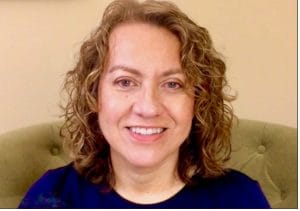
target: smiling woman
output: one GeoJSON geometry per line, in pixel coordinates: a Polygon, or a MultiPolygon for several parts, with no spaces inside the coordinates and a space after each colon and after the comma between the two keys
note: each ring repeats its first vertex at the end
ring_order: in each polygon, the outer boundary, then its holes
{"type": "Polygon", "coordinates": [[[184,71],[169,71],[174,69],[181,70],[180,53],[180,43],[176,36],[163,28],[146,23],[131,23],[117,26],[111,33],[109,41],[109,59],[101,77],[98,92],[98,117],[101,130],[110,147],[110,156],[116,180],[114,185],[115,189],[131,200],[146,203],[152,203],[170,197],[174,192],[166,193],[164,197],[160,195],[157,199],[141,193],[134,191],[135,181],[143,179],[142,175],[137,178],[133,169],[139,166],[139,171],[150,171],[158,176],[152,177],[159,180],[162,185],[151,187],[156,194],[169,189],[176,181],[177,189],[173,188],[176,192],[185,185],[180,180],[176,168],[180,146],[187,138],[191,129],[193,116],[194,96],[181,87],[185,84],[184,71]],[[163,180],[158,175],[164,175],[163,180]],[[105,71],[113,69],[116,71],[105,71]],[[131,193],[130,198],[127,193],[131,193]]]}
{"type": "Polygon", "coordinates": [[[207,30],[197,25],[192,21],[173,4],[166,2],[150,0],[141,3],[131,0],[118,0],[111,3],[105,10],[101,24],[81,48],[79,60],[75,68],[67,73],[65,88],[70,98],[65,107],[65,122],[61,131],[65,139],[65,145],[70,151],[73,162],[67,166],[47,172],[28,192],[20,206],[22,208],[44,207],[93,208],[265,208],[269,206],[257,182],[239,172],[223,168],[230,155],[230,132],[233,116],[229,102],[234,99],[223,91],[226,86],[225,65],[214,48],[207,30]]]}

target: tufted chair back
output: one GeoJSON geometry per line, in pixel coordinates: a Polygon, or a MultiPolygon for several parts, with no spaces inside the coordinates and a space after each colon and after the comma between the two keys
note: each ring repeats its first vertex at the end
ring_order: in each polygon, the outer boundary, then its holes
{"type": "Polygon", "coordinates": [[[274,208],[297,208],[297,132],[295,128],[293,128],[281,125],[248,120],[241,120],[235,123],[232,133],[232,157],[228,164],[232,168],[239,170],[243,172],[259,182],[273,209],[274,208]]]}
{"type": "Polygon", "coordinates": [[[31,126],[6,133],[0,136],[0,208],[16,208],[19,204],[24,195],[33,182],[49,169],[55,168],[66,164],[69,160],[62,150],[61,140],[58,133],[60,122],[52,122],[31,126]]]}
{"type": "MultiPolygon", "coordinates": [[[[273,208],[297,208],[297,154],[296,129],[280,125],[254,121],[244,119],[234,124],[232,140],[233,144],[233,150],[232,157],[227,166],[242,171],[259,182],[270,203],[273,208]]],[[[0,135],[0,208],[16,208],[25,193],[35,180],[37,180],[43,173],[49,169],[58,167],[66,164],[71,161],[62,150],[61,139],[58,134],[59,128],[61,122],[51,122],[20,129],[0,135]]]]}

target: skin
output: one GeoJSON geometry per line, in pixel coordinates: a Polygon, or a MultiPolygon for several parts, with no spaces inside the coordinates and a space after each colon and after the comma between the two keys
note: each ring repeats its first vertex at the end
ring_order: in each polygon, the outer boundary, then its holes
{"type": "Polygon", "coordinates": [[[181,68],[180,55],[180,43],[177,37],[164,28],[144,23],[129,23],[117,26],[112,32],[109,39],[109,54],[105,69],[100,80],[98,90],[98,111],[99,125],[111,149],[111,158],[116,180],[115,190],[126,199],[139,203],[152,203],[164,200],[170,197],[180,190],[184,185],[177,176],[177,167],[179,148],[188,136],[191,129],[193,114],[194,99],[188,90],[185,76],[181,68]],[[153,134],[141,134],[132,128],[140,128],[153,134]]]}

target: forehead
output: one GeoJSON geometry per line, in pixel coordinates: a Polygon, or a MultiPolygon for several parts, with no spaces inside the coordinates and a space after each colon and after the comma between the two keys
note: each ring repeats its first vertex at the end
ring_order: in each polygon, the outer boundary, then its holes
{"type": "Polygon", "coordinates": [[[109,38],[109,47],[108,66],[113,65],[119,65],[128,66],[137,69],[181,69],[180,52],[180,43],[177,37],[165,28],[145,23],[126,23],[118,26],[113,29],[109,38]]]}

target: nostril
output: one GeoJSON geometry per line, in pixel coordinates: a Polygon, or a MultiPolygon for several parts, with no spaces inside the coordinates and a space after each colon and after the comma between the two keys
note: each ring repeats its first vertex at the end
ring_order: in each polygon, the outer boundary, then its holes
{"type": "Polygon", "coordinates": [[[162,105],[162,100],[159,91],[156,87],[153,87],[153,84],[149,84],[142,87],[144,88],[140,90],[140,92],[136,97],[133,106],[133,112],[139,116],[145,118],[150,118],[155,117],[161,114],[163,106],[162,105]]]}

